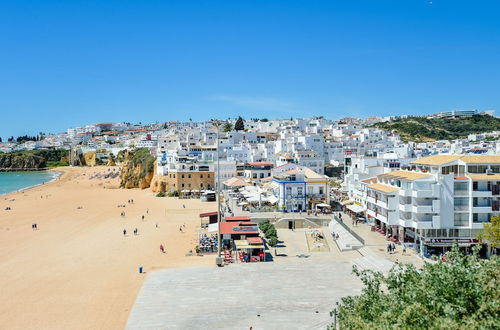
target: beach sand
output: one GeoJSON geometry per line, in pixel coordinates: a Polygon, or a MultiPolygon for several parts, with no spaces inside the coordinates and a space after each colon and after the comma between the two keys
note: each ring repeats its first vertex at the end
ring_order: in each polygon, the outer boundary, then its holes
{"type": "Polygon", "coordinates": [[[118,189],[119,179],[89,179],[95,172],[107,173],[108,167],[88,168],[61,168],[63,174],[59,180],[21,192],[0,196],[0,328],[17,329],[124,329],[130,310],[146,276],[156,269],[201,266],[214,267],[214,256],[186,256],[187,252],[195,247],[200,222],[199,213],[216,210],[216,204],[203,202],[195,199],[159,198],[149,191],[118,189]],[[179,233],[179,226],[186,224],[185,233],[179,233]],[[165,245],[166,253],[160,253],[159,244],[165,245]],[[138,267],[143,266],[146,274],[139,274],[138,267]],[[32,223],[37,223],[39,230],[31,230],[32,223]],[[128,203],[128,199],[134,199],[133,205],[128,203]],[[123,236],[123,229],[127,229],[127,236],[123,236]],[[136,227],[138,231],[137,237],[133,232],[136,227]],[[125,218],[120,215],[121,211],[126,213],[125,218]],[[124,204],[125,208],[116,206],[124,204]]]}

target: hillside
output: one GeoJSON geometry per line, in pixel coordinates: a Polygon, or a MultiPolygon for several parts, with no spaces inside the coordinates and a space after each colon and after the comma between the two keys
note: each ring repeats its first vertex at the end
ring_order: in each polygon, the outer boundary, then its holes
{"type": "Polygon", "coordinates": [[[7,153],[0,153],[0,170],[19,170],[40,169],[48,167],[63,166],[68,166],[68,150],[57,149],[55,150],[40,150],[26,151],[7,153]]]}
{"type": "Polygon", "coordinates": [[[430,119],[417,117],[410,117],[387,122],[376,123],[370,127],[374,127],[389,130],[393,130],[400,134],[402,140],[406,142],[411,141],[418,142],[440,140],[449,140],[466,137],[470,134],[487,132],[500,130],[500,119],[487,115],[477,115],[467,118],[434,118],[430,119]]]}

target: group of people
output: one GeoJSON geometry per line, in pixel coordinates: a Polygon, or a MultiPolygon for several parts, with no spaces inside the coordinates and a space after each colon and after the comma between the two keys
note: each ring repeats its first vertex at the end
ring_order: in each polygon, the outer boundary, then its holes
{"type": "Polygon", "coordinates": [[[37,230],[38,229],[37,224],[38,223],[33,223],[32,225],[32,229],[35,230],[37,230]]]}
{"type": "MultiPolygon", "coordinates": [[[[138,235],[138,230],[136,227],[133,232],[135,234],[133,235],[138,235]]],[[[123,229],[123,235],[126,236],[127,232],[127,230],[125,229],[123,229]]]]}
{"type": "Polygon", "coordinates": [[[199,248],[200,252],[216,252],[217,250],[217,235],[215,234],[209,235],[202,233],[204,234],[200,234],[199,239],[199,248]]]}
{"type": "Polygon", "coordinates": [[[388,242],[387,248],[387,252],[391,254],[396,250],[396,246],[394,242],[390,242],[389,244],[388,242]]]}

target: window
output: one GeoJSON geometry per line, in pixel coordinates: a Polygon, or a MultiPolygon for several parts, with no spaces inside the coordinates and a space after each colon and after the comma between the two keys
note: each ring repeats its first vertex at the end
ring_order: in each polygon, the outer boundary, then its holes
{"type": "Polygon", "coordinates": [[[298,195],[302,195],[303,193],[303,187],[297,187],[297,193],[298,195]]]}
{"type": "Polygon", "coordinates": [[[319,194],[323,194],[324,192],[323,187],[319,187],[319,194]]]}
{"type": "Polygon", "coordinates": [[[184,188],[185,184],[183,184],[185,183],[181,184],[181,187],[184,188]]]}
{"type": "Polygon", "coordinates": [[[209,175],[208,173],[207,178],[210,178],[210,174],[209,175]]]}
{"type": "MultiPolygon", "coordinates": [[[[469,223],[469,217],[468,213],[455,213],[454,218],[454,226],[467,226],[469,223]]],[[[476,213],[475,215],[477,215],[476,213]]]]}
{"type": "Polygon", "coordinates": [[[479,182],[475,181],[473,183],[473,190],[476,191],[478,190],[478,183],[479,182]]]}
{"type": "Polygon", "coordinates": [[[256,179],[257,178],[257,174],[255,173],[253,173],[252,178],[256,179]]]}
{"type": "Polygon", "coordinates": [[[181,178],[185,178],[184,174],[182,174],[181,178]]]}
{"type": "Polygon", "coordinates": [[[191,178],[191,174],[188,174],[188,178],[191,178]]]}
{"type": "Polygon", "coordinates": [[[260,178],[264,178],[264,173],[260,173],[260,178]]]}
{"type": "Polygon", "coordinates": [[[203,183],[200,183],[200,187],[203,187],[203,183]]]}
{"type": "Polygon", "coordinates": [[[202,175],[201,173],[200,178],[203,178],[203,174],[202,175]]]}

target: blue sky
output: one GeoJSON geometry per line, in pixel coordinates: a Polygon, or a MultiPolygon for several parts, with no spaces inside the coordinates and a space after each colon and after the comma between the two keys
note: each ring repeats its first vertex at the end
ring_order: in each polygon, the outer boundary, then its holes
{"type": "Polygon", "coordinates": [[[32,134],[39,132],[60,132],[69,127],[104,121],[151,122],[173,120],[223,118],[239,116],[277,118],[322,115],[328,117],[410,114],[422,114],[451,109],[500,109],[500,1],[421,0],[267,1],[11,1],[0,1],[0,136],[32,134]]]}

